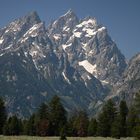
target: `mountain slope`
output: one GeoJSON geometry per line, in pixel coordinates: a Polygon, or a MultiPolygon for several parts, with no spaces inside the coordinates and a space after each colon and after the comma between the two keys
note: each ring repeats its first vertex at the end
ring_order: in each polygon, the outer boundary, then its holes
{"type": "Polygon", "coordinates": [[[89,114],[94,114],[104,101],[106,97],[112,95],[111,90],[114,85],[120,85],[122,80],[121,79],[123,73],[127,65],[125,59],[125,58],[111,38],[108,34],[106,27],[99,24],[95,18],[87,17],[80,21],[73,11],[69,10],[66,14],[62,16],[52,23],[46,28],[44,23],[39,18],[36,12],[30,13],[24,17],[16,20],[0,30],[0,63],[1,67],[0,72],[1,76],[0,85],[0,95],[5,97],[9,113],[17,113],[21,116],[27,116],[35,110],[42,101],[47,101],[56,94],[61,98],[66,109],[70,112],[80,108],[87,110],[89,114]]]}

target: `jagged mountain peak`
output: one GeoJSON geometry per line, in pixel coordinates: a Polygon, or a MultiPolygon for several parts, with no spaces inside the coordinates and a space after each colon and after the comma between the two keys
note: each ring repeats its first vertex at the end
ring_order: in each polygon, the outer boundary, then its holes
{"type": "Polygon", "coordinates": [[[96,26],[98,25],[97,19],[94,17],[89,16],[85,17],[84,19],[82,19],[80,23],[85,22],[85,24],[90,24],[96,26]]]}
{"type": "Polygon", "coordinates": [[[65,14],[60,17],[76,17],[77,19],[77,17],[73,10],[71,9],[69,9],[65,14]]]}
{"type": "MultiPolygon", "coordinates": [[[[26,86],[31,84],[33,79],[29,79],[32,81],[28,81],[29,74],[34,77],[35,74],[37,83],[42,80],[43,85],[48,85],[53,89],[54,93],[60,95],[65,103],[65,104],[69,110],[74,107],[82,107],[94,112],[95,106],[98,105],[98,101],[103,100],[106,95],[110,90],[107,86],[114,86],[121,78],[126,66],[125,61],[125,57],[121,53],[109,35],[106,28],[97,22],[97,20],[93,17],[88,16],[82,20],[79,20],[75,13],[70,9],[65,14],[61,16],[48,26],[46,30],[44,23],[40,19],[36,12],[30,12],[25,16],[18,19],[11,23],[7,27],[0,31],[0,62],[4,60],[9,53],[9,59],[5,62],[11,61],[11,55],[16,64],[16,58],[20,57],[20,62],[18,62],[21,73],[23,68],[25,69],[25,76],[28,76],[24,83],[20,80],[16,83],[17,87],[21,87],[17,84],[20,82],[26,86]],[[13,51],[16,55],[13,56],[13,51]],[[32,70],[35,69],[36,73],[32,70]],[[70,101],[68,103],[68,97],[70,101]]],[[[32,105],[32,101],[37,103],[37,96],[42,97],[40,102],[48,99],[48,96],[52,96],[48,87],[43,88],[39,85],[40,88],[34,96],[29,90],[26,94],[32,94],[28,96],[25,95],[23,102],[27,102],[32,105]],[[36,97],[36,99],[31,100],[32,98],[36,97]]],[[[12,87],[15,86],[8,82],[14,80],[15,75],[18,75],[18,71],[14,76],[12,72],[10,74],[4,71],[7,65],[0,70],[0,74],[4,76],[6,82],[12,87]]],[[[0,90],[3,90],[3,82],[0,78],[0,90]]],[[[24,95],[24,90],[20,92],[16,91],[19,96],[19,93],[24,95]]],[[[12,93],[10,91],[8,96],[11,100],[12,93]]],[[[36,91],[36,84],[32,86],[36,91]]],[[[8,66],[9,70],[12,63],[8,66]]],[[[32,110],[32,106],[30,107],[32,110]]]]}
{"type": "Polygon", "coordinates": [[[22,18],[19,19],[22,20],[22,19],[28,21],[32,22],[37,24],[37,23],[41,22],[41,20],[39,16],[36,11],[32,11],[32,12],[27,13],[27,15],[22,18]]]}
{"type": "Polygon", "coordinates": [[[131,58],[130,63],[132,63],[132,61],[140,61],[140,52],[138,53],[134,56],[131,58]]]}
{"type": "Polygon", "coordinates": [[[71,10],[69,10],[69,11],[65,13],[65,14],[61,16],[51,24],[48,26],[48,30],[49,34],[58,34],[62,32],[71,32],[71,31],[75,26],[76,25],[79,23],[79,20],[75,13],[71,10]]]}

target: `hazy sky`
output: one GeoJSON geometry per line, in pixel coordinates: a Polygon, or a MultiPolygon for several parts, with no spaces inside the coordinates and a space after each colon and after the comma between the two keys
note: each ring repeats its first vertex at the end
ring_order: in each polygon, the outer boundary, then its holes
{"type": "Polygon", "coordinates": [[[85,17],[89,15],[94,17],[101,23],[108,28],[108,31],[112,38],[116,43],[119,48],[122,52],[127,58],[131,58],[132,56],[138,52],[140,52],[140,47],[139,43],[140,39],[140,0],[0,0],[0,27],[2,27],[6,25],[15,19],[27,14],[28,12],[33,11],[37,11],[41,19],[47,23],[47,24],[52,20],[56,19],[60,16],[67,12],[70,8],[71,9],[76,13],[79,18],[81,18],[85,17]]]}

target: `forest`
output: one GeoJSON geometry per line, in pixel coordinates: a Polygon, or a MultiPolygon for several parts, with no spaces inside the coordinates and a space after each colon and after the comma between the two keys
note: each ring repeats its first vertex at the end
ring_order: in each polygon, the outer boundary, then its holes
{"type": "Polygon", "coordinates": [[[101,111],[95,116],[89,118],[87,113],[83,110],[79,110],[74,112],[69,115],[68,114],[63,106],[59,97],[58,96],[54,96],[49,103],[43,103],[39,106],[38,110],[27,119],[22,119],[16,115],[8,116],[7,113],[4,101],[1,97],[0,100],[0,135],[13,136],[25,135],[30,136],[39,136],[43,137],[48,136],[60,136],[60,140],[64,140],[68,137],[90,137],[88,136],[95,137],[110,137],[119,139],[123,137],[123,138],[128,137],[135,137],[136,139],[140,139],[140,92],[138,92],[135,97],[134,102],[128,106],[125,100],[121,100],[118,106],[114,101],[110,99],[106,102],[104,104],[101,111]]]}

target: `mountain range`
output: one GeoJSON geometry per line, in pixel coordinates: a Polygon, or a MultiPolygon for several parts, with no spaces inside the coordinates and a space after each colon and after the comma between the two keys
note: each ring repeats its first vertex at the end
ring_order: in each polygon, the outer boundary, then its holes
{"type": "Polygon", "coordinates": [[[51,23],[46,27],[44,22],[42,22],[37,13],[33,12],[29,13],[25,16],[15,20],[5,27],[0,29],[0,94],[5,100],[9,115],[16,114],[26,117],[33,113],[42,102],[48,102],[54,95],[58,95],[61,99],[66,109],[69,113],[80,109],[83,109],[87,111],[89,115],[95,115],[105,101],[111,98],[117,101],[121,99],[126,99],[130,104],[135,94],[139,90],[140,80],[140,75],[139,71],[140,67],[140,53],[136,55],[128,62],[108,33],[107,28],[101,24],[93,17],[87,17],[83,19],[79,19],[73,11],[69,10],[68,12],[51,23]]]}

